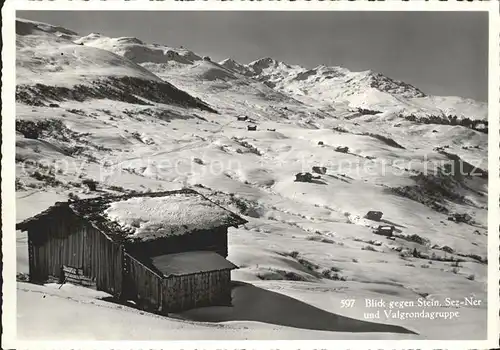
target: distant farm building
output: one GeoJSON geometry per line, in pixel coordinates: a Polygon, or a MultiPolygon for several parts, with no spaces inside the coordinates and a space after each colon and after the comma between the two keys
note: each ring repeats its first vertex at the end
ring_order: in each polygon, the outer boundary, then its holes
{"type": "Polygon", "coordinates": [[[229,305],[231,301],[231,282],[230,271],[237,267],[227,260],[227,229],[246,223],[244,219],[212,202],[197,192],[189,189],[175,191],[103,197],[57,203],[43,212],[18,224],[16,229],[28,232],[29,262],[29,277],[32,282],[54,281],[79,283],[104,291],[123,301],[132,300],[141,308],[150,311],[164,313],[211,305],[229,305]]]}
{"type": "Polygon", "coordinates": [[[365,218],[371,220],[375,221],[379,221],[382,219],[383,213],[380,211],[368,211],[368,212],[365,216],[365,218]]]}
{"type": "Polygon", "coordinates": [[[312,169],[313,172],[319,174],[324,174],[322,175],[326,174],[327,170],[327,168],[325,167],[313,166],[312,169]]]}
{"type": "Polygon", "coordinates": [[[313,176],[311,173],[307,172],[303,173],[299,173],[295,174],[295,182],[312,182],[313,178],[313,176]]]}
{"type": "Polygon", "coordinates": [[[335,151],[343,153],[347,153],[349,152],[349,148],[346,146],[339,146],[335,148],[335,151]]]}
{"type": "Polygon", "coordinates": [[[391,225],[379,225],[373,232],[376,234],[385,236],[390,237],[392,237],[395,230],[395,227],[391,225]]]}

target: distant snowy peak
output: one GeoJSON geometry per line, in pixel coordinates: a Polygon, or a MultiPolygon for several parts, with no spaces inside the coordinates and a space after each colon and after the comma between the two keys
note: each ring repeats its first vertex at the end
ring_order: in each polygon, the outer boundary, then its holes
{"type": "Polygon", "coordinates": [[[169,63],[192,64],[193,62],[202,60],[202,58],[191,51],[181,48],[175,48],[157,44],[147,44],[137,38],[131,37],[123,37],[113,38],[100,35],[100,34],[93,33],[76,40],[76,43],[88,46],[96,47],[110,51],[122,56],[138,64],[145,63],[169,63]]]}
{"type": "Polygon", "coordinates": [[[262,82],[271,87],[290,92],[293,91],[306,94],[311,89],[318,85],[324,88],[332,89],[336,91],[333,95],[340,98],[344,95],[363,94],[373,89],[398,97],[409,98],[426,97],[425,93],[413,86],[404,82],[392,79],[382,74],[371,71],[354,72],[342,67],[321,65],[312,69],[308,69],[297,65],[292,65],[274,59],[269,57],[265,57],[254,61],[246,65],[241,64],[232,59],[227,59],[221,62],[221,65],[230,70],[253,78],[262,82]]]}
{"type": "Polygon", "coordinates": [[[392,79],[382,74],[370,71],[368,71],[367,74],[368,82],[370,87],[390,94],[400,96],[406,98],[413,98],[424,97],[427,95],[417,88],[410,84],[400,81],[392,79]]]}
{"type": "MultiPolygon", "coordinates": [[[[99,33],[92,33],[88,35],[80,38],[76,40],[77,43],[84,44],[90,44],[97,41],[104,41],[104,42],[111,39],[111,38],[104,36],[103,36],[99,33]]],[[[145,45],[145,43],[139,39],[134,37],[119,37],[113,39],[115,45],[120,45],[120,44],[124,45],[128,44],[133,45],[135,44],[140,45],[145,45]]]]}
{"type": "Polygon", "coordinates": [[[455,114],[474,119],[487,119],[487,104],[472,100],[459,97],[445,97],[429,96],[416,87],[408,83],[390,78],[385,75],[371,70],[355,72],[343,67],[321,65],[311,69],[278,61],[271,58],[262,58],[245,65],[232,61],[227,61],[225,65],[230,70],[244,71],[250,77],[264,83],[268,86],[296,98],[305,98],[309,101],[316,101],[321,104],[346,104],[351,107],[383,111],[399,111],[406,114],[437,115],[446,115],[455,114]]]}
{"type": "Polygon", "coordinates": [[[288,71],[293,69],[293,67],[283,62],[275,60],[269,57],[265,57],[267,58],[262,58],[252,62],[247,65],[249,68],[255,72],[255,74],[261,74],[263,71],[270,70],[288,71]]]}
{"type": "Polygon", "coordinates": [[[248,67],[244,65],[239,63],[233,59],[229,58],[228,58],[218,63],[221,65],[221,66],[229,70],[240,74],[245,76],[249,76],[253,75],[253,73],[248,67]]]}
{"type": "Polygon", "coordinates": [[[297,65],[291,65],[284,62],[280,61],[267,57],[251,62],[247,66],[259,80],[264,80],[269,77],[271,80],[275,80],[280,77],[285,78],[305,70],[306,69],[302,67],[297,65]]]}
{"type": "Polygon", "coordinates": [[[59,37],[71,38],[78,35],[77,33],[62,27],[56,26],[49,24],[41,22],[33,21],[25,19],[17,18],[16,21],[16,34],[24,36],[29,35],[38,35],[44,33],[49,34],[53,34],[59,37]]]}

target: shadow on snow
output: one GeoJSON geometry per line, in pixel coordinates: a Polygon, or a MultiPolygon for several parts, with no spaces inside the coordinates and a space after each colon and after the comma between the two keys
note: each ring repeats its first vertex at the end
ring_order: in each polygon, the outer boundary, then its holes
{"type": "Polygon", "coordinates": [[[400,326],[363,321],[328,312],[282,294],[263,289],[247,283],[233,281],[232,298],[233,307],[208,307],[189,310],[178,315],[184,319],[188,319],[193,321],[212,322],[241,321],[254,321],[283,326],[310,330],[340,332],[377,332],[411,334],[419,334],[400,326]]]}

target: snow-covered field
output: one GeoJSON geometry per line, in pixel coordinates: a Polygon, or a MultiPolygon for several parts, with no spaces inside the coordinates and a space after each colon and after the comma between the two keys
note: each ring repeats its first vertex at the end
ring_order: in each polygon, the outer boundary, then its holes
{"type": "MultiPolygon", "coordinates": [[[[66,29],[24,20],[17,20],[16,221],[20,221],[43,210],[58,201],[131,191],[156,191],[190,187],[249,221],[243,226],[229,231],[229,260],[240,268],[233,271],[233,307],[202,308],[165,318],[108,301],[106,294],[75,286],[17,284],[18,335],[19,339],[159,340],[188,339],[486,339],[487,233],[487,132],[470,121],[487,122],[487,104],[460,98],[428,96],[414,87],[371,72],[351,72],[339,67],[301,68],[264,58],[246,66],[228,59],[218,64],[185,49],[149,44],[134,38],[108,38],[95,34],[81,36],[66,29]],[[395,226],[394,240],[374,233],[372,228],[382,224],[395,226]],[[458,164],[475,167],[476,176],[458,175],[458,164]],[[382,223],[364,218],[369,210],[383,211],[382,223]],[[316,177],[308,182],[294,182],[298,172],[311,172],[316,177]],[[449,301],[475,300],[475,304],[445,305],[449,301]],[[97,191],[90,191],[84,180],[97,181],[97,191]],[[375,299],[385,301],[385,307],[368,307],[375,299]],[[465,223],[449,220],[454,214],[463,215],[465,223]],[[326,173],[313,173],[312,167],[326,167],[326,173]],[[172,90],[164,80],[192,96],[172,90]],[[248,125],[257,125],[256,131],[247,130],[248,125]]],[[[28,273],[27,235],[17,232],[17,273],[28,273]]],[[[134,205],[115,208],[115,214],[125,218],[134,205]]]]}

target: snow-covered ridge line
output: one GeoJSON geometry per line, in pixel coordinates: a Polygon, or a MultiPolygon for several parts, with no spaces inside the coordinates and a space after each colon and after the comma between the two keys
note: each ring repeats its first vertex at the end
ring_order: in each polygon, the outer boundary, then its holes
{"type": "MultiPolygon", "coordinates": [[[[17,72],[16,100],[23,103],[42,106],[53,101],[71,100],[82,101],[90,99],[107,99],[137,104],[160,103],[192,108],[215,112],[208,104],[177,88],[131,60],[104,49],[83,45],[83,41],[75,38],[76,33],[46,24],[18,19],[16,23],[18,48],[16,60],[17,72]],[[66,35],[61,38],[60,33],[66,35]]],[[[118,38],[116,42],[123,42],[137,44],[142,42],[134,38],[118,38]]],[[[98,34],[91,34],[90,38],[100,38],[98,34]]]]}
{"type": "Polygon", "coordinates": [[[358,107],[386,111],[398,111],[410,113],[420,113],[425,115],[456,114],[460,112],[467,118],[483,120],[487,118],[487,104],[467,98],[452,96],[431,96],[414,86],[405,82],[388,77],[383,74],[370,70],[354,72],[342,67],[321,65],[311,69],[289,64],[267,57],[253,61],[248,64],[242,64],[232,59],[225,59],[219,63],[228,69],[260,81],[273,88],[293,96],[305,97],[317,101],[321,104],[327,104],[345,103],[352,107],[358,107]]]}
{"type": "Polygon", "coordinates": [[[158,44],[148,44],[137,38],[131,37],[124,37],[112,38],[96,33],[92,33],[88,35],[80,38],[74,41],[79,44],[108,50],[133,61],[138,64],[147,62],[154,63],[165,63],[174,62],[182,64],[193,64],[194,62],[202,60],[202,57],[197,55],[191,51],[181,48],[176,48],[158,44]]]}

